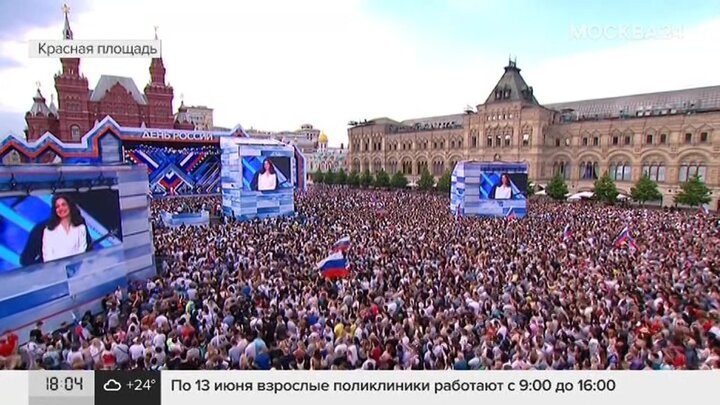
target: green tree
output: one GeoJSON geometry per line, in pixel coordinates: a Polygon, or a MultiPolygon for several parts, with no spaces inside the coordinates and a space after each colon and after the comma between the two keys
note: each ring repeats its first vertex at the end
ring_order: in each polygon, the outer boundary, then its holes
{"type": "Polygon", "coordinates": [[[367,168],[363,173],[360,179],[360,184],[364,187],[368,187],[372,185],[374,180],[373,176],[367,168]]]}
{"type": "Polygon", "coordinates": [[[337,184],[342,185],[346,185],[348,182],[348,177],[345,171],[341,168],[339,172],[337,174],[335,180],[337,184]]]}
{"type": "Polygon", "coordinates": [[[403,189],[407,186],[408,182],[408,180],[404,174],[402,172],[398,171],[392,176],[391,181],[391,186],[394,188],[399,189],[403,189]]]}
{"type": "Polygon", "coordinates": [[[438,179],[437,186],[437,190],[443,193],[449,193],[451,189],[451,187],[452,175],[450,170],[446,170],[442,176],[438,179]]]}
{"type": "Polygon", "coordinates": [[[383,170],[381,170],[381,171],[377,173],[375,180],[375,186],[382,188],[386,188],[390,186],[390,178],[388,174],[388,173],[383,170]]]}
{"type": "Polygon", "coordinates": [[[605,172],[599,179],[594,182],[594,194],[596,199],[600,201],[606,202],[611,204],[615,202],[619,193],[613,180],[610,176],[608,172],[605,172]]]}
{"type": "Polygon", "coordinates": [[[336,174],[331,170],[324,174],[324,183],[329,185],[336,184],[336,174]]]}
{"type": "Polygon", "coordinates": [[[318,184],[322,184],[324,181],[324,174],[321,169],[318,169],[314,174],[313,179],[314,183],[318,184]]]}
{"type": "Polygon", "coordinates": [[[568,189],[564,177],[560,174],[556,174],[551,180],[548,184],[546,188],[546,192],[549,197],[555,200],[565,200],[568,189]]]}
{"type": "Polygon", "coordinates": [[[638,181],[635,186],[631,188],[631,197],[636,201],[640,203],[641,205],[648,201],[657,201],[662,199],[662,195],[659,191],[656,183],[647,176],[643,175],[638,181]]]}
{"type": "Polygon", "coordinates": [[[535,186],[534,182],[528,179],[526,195],[528,198],[534,196],[535,192],[535,186]]]}
{"type": "Polygon", "coordinates": [[[694,207],[708,204],[711,200],[710,191],[702,180],[697,174],[686,182],[682,184],[680,193],[676,194],[674,202],[677,204],[686,205],[694,207]]]}
{"type": "Polygon", "coordinates": [[[421,190],[429,190],[433,187],[435,183],[434,178],[430,173],[427,168],[424,168],[421,174],[420,180],[418,182],[418,188],[421,190]]]}
{"type": "Polygon", "coordinates": [[[347,184],[351,186],[352,187],[359,187],[360,183],[360,177],[357,171],[352,171],[348,177],[347,184]]]}

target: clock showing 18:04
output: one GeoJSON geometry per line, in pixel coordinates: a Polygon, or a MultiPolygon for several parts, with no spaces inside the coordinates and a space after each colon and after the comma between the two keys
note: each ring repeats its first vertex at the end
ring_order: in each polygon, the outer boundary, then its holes
{"type": "Polygon", "coordinates": [[[78,376],[56,377],[58,376],[49,376],[45,378],[45,387],[48,392],[79,392],[83,391],[83,378],[78,376]]]}

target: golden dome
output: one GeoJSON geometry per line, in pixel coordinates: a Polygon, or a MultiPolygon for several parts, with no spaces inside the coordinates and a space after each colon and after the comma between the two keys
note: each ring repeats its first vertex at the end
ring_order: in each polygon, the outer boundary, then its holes
{"type": "Polygon", "coordinates": [[[320,136],[319,134],[318,142],[321,143],[326,143],[328,142],[328,138],[326,134],[323,132],[321,132],[320,136]]]}

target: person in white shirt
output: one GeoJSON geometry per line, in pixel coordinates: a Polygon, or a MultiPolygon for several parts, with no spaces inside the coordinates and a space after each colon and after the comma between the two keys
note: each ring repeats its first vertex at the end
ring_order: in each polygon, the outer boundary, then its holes
{"type": "Polygon", "coordinates": [[[277,176],[275,172],[275,169],[272,163],[269,159],[264,159],[263,166],[259,173],[257,177],[257,191],[272,191],[277,189],[277,176]]]}
{"type": "Polygon", "coordinates": [[[77,206],[65,195],[55,195],[52,200],[52,210],[50,218],[43,232],[42,247],[43,262],[47,262],[83,253],[87,250],[88,246],[87,229],[85,222],[77,206]]]}
{"type": "Polygon", "coordinates": [[[501,183],[495,187],[493,194],[494,199],[512,199],[512,188],[509,176],[506,174],[501,174],[501,183]]]}

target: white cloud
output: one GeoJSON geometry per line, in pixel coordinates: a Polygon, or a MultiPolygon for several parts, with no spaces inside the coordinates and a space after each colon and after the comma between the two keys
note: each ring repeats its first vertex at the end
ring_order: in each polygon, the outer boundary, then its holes
{"type": "MultiPolygon", "coordinates": [[[[400,119],[461,112],[465,105],[482,103],[501,74],[507,56],[483,51],[452,53],[450,43],[440,52],[396,27],[367,14],[360,0],[316,0],[302,1],[265,0],[261,2],[191,1],[151,1],[130,0],[122,2],[96,2],[92,10],[70,18],[77,39],[151,39],[154,25],[159,25],[167,77],[175,89],[177,106],[181,92],[187,104],[202,104],[215,108],[215,123],[225,126],[241,125],[270,130],[294,129],[307,122],[327,131],[332,144],[346,142],[346,121],[384,116],[400,119]]],[[[642,41],[604,51],[545,61],[523,61],[521,50],[517,59],[529,84],[535,86],[535,93],[542,102],[598,97],[712,84],[719,56],[708,52],[720,32],[720,20],[698,28],[684,30],[682,41],[642,41]]],[[[0,44],[0,52],[19,60],[24,66],[3,71],[0,77],[0,110],[23,112],[31,106],[35,83],[39,79],[46,95],[51,91],[52,74],[59,70],[59,60],[28,59],[27,45],[22,42],[0,44]]],[[[141,89],[147,83],[149,59],[84,59],[81,68],[93,87],[101,74],[132,76],[141,89]]],[[[21,40],[59,38],[61,15],[55,28],[31,31],[21,40]]]]}

